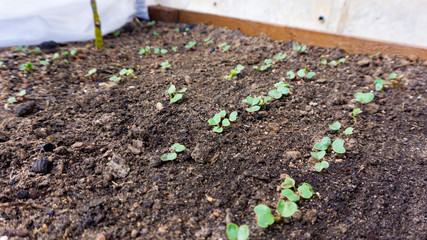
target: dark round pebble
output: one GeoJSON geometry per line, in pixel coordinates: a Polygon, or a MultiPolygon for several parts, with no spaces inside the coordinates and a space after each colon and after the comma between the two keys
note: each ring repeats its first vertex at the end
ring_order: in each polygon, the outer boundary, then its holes
{"type": "Polygon", "coordinates": [[[31,101],[31,102],[24,103],[18,106],[18,110],[17,110],[16,114],[18,117],[22,117],[30,114],[34,112],[36,106],[35,102],[31,101]]]}
{"type": "Polygon", "coordinates": [[[53,151],[55,148],[54,144],[53,144],[49,142],[48,143],[44,143],[41,147],[41,150],[45,152],[53,152],[53,151]]]}
{"type": "Polygon", "coordinates": [[[212,46],[209,51],[211,53],[215,51],[215,47],[212,46]]]}
{"type": "Polygon", "coordinates": [[[52,170],[53,166],[52,162],[49,161],[43,158],[41,158],[39,159],[33,163],[31,167],[31,171],[32,171],[36,173],[46,174],[50,172],[52,170]]]}

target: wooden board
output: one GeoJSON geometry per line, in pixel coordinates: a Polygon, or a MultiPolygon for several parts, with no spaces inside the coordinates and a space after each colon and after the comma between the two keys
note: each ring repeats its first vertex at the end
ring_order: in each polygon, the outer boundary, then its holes
{"type": "Polygon", "coordinates": [[[373,54],[380,53],[395,56],[406,57],[412,60],[419,59],[427,60],[427,49],[425,48],[400,44],[365,39],[309,30],[252,21],[214,15],[164,7],[160,6],[149,6],[149,15],[152,20],[170,22],[180,22],[200,24],[207,24],[220,27],[224,27],[232,29],[239,29],[244,34],[251,36],[259,36],[264,34],[277,41],[295,41],[303,44],[328,48],[340,48],[351,54],[373,54]]]}

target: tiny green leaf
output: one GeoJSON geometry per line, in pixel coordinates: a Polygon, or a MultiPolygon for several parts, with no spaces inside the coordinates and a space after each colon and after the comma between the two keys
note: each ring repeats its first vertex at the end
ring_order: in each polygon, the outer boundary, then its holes
{"type": "Polygon", "coordinates": [[[335,67],[339,64],[334,60],[333,60],[328,64],[334,67],[335,67]]]}
{"type": "Polygon", "coordinates": [[[354,128],[350,127],[349,127],[345,129],[344,134],[349,135],[353,134],[353,132],[354,128]]]}
{"type": "Polygon", "coordinates": [[[315,169],[317,172],[321,172],[322,170],[327,168],[329,167],[329,163],[327,161],[323,161],[320,163],[316,163],[315,165],[315,169]]]}
{"type": "Polygon", "coordinates": [[[231,114],[230,112],[229,121],[234,122],[237,118],[237,111],[233,111],[231,114]]]}
{"type": "Polygon", "coordinates": [[[291,188],[295,186],[295,180],[291,178],[286,178],[284,182],[281,184],[281,188],[287,189],[291,188]]]}
{"type": "Polygon", "coordinates": [[[327,65],[327,60],[326,59],[322,59],[321,62],[321,64],[326,65],[327,65]]]}
{"type": "Polygon", "coordinates": [[[222,118],[226,116],[226,111],[225,110],[221,110],[218,114],[218,116],[220,116],[222,118]]]}
{"type": "Polygon", "coordinates": [[[345,148],[343,147],[344,141],[345,140],[340,139],[336,139],[332,144],[332,149],[337,153],[341,154],[345,153],[345,148]]]}
{"type": "Polygon", "coordinates": [[[227,119],[223,119],[222,124],[223,127],[226,127],[230,125],[230,121],[227,119]]]}
{"type": "Polygon", "coordinates": [[[288,75],[290,79],[294,79],[295,77],[295,73],[292,71],[288,71],[287,73],[287,77],[288,75]]]}
{"type": "Polygon", "coordinates": [[[266,228],[270,225],[274,223],[274,217],[271,212],[271,210],[268,206],[261,204],[259,205],[258,205],[254,208],[254,212],[256,213],[258,220],[258,226],[260,226],[262,228],[266,228]]]}
{"type": "Polygon", "coordinates": [[[121,75],[125,75],[127,73],[127,69],[123,68],[125,69],[123,69],[118,73],[121,75]]]}
{"type": "Polygon", "coordinates": [[[185,150],[186,148],[185,146],[178,143],[176,143],[172,145],[171,148],[173,150],[177,152],[181,152],[185,150]]]}
{"type": "Polygon", "coordinates": [[[164,161],[170,161],[176,159],[177,155],[176,153],[167,153],[165,155],[164,153],[161,157],[161,160],[164,161]]]}
{"type": "Polygon", "coordinates": [[[84,76],[89,76],[97,72],[97,69],[95,68],[91,69],[87,72],[89,73],[84,76]]]}
{"type": "Polygon", "coordinates": [[[169,102],[174,103],[180,100],[181,98],[182,100],[183,95],[181,94],[177,94],[172,98],[169,100],[171,101],[169,102]]]}
{"type": "Polygon", "coordinates": [[[316,75],[316,73],[314,72],[310,72],[306,74],[306,78],[309,79],[310,79],[316,75]]]}
{"type": "Polygon", "coordinates": [[[223,128],[221,127],[215,126],[212,131],[218,133],[222,133],[223,132],[223,128]]]}
{"type": "Polygon", "coordinates": [[[187,91],[188,89],[189,88],[184,88],[178,91],[179,93],[183,93],[187,91]]]}
{"type": "Polygon", "coordinates": [[[277,209],[281,216],[286,217],[290,217],[293,215],[294,215],[298,208],[296,203],[294,202],[285,202],[285,201],[281,199],[279,201],[277,209]]]}
{"type": "Polygon", "coordinates": [[[295,202],[299,201],[300,199],[301,198],[290,189],[283,189],[281,193],[282,193],[283,196],[287,197],[290,201],[295,202]]]}
{"type": "Polygon", "coordinates": [[[357,101],[359,101],[361,103],[367,103],[371,102],[374,98],[374,94],[370,92],[368,93],[363,93],[359,92],[354,95],[357,101]]]}
{"type": "Polygon", "coordinates": [[[51,64],[47,61],[45,60],[40,60],[40,64],[45,65],[46,66],[51,64]]]}
{"type": "Polygon", "coordinates": [[[226,233],[229,240],[246,240],[249,236],[249,227],[246,225],[241,225],[239,228],[236,224],[232,223],[228,223],[230,224],[227,224],[226,233]]]}
{"type": "Polygon", "coordinates": [[[250,108],[246,108],[246,111],[250,112],[254,112],[260,110],[260,106],[253,106],[250,108]]]}
{"type": "Polygon", "coordinates": [[[310,153],[312,157],[313,156],[315,159],[319,160],[323,158],[325,156],[326,152],[327,151],[322,150],[324,151],[316,152],[312,152],[310,153]]]}
{"type": "Polygon", "coordinates": [[[302,78],[303,77],[304,77],[306,73],[305,74],[306,70],[304,69],[300,69],[299,71],[298,69],[297,75],[302,78]]]}
{"type": "Polygon", "coordinates": [[[331,139],[328,137],[324,137],[321,141],[321,142],[314,145],[314,148],[318,150],[322,151],[327,149],[331,143],[331,139]]]}
{"type": "Polygon", "coordinates": [[[303,183],[302,185],[298,187],[298,194],[302,197],[306,199],[308,199],[312,197],[315,193],[313,190],[311,185],[307,183],[303,183]]]}
{"type": "Polygon", "coordinates": [[[341,58],[337,61],[340,63],[345,63],[346,62],[346,58],[344,57],[345,58],[341,58]]]}
{"type": "Polygon", "coordinates": [[[7,102],[11,104],[17,102],[17,101],[16,97],[9,97],[7,100],[7,102]]]}
{"type": "Polygon", "coordinates": [[[389,78],[392,80],[397,78],[397,74],[395,72],[391,72],[393,73],[390,73],[389,78]]]}
{"type": "Polygon", "coordinates": [[[58,58],[59,58],[60,54],[59,56],[59,53],[54,53],[52,57],[53,62],[54,61],[58,58]]]}
{"type": "Polygon", "coordinates": [[[353,108],[352,114],[355,115],[360,114],[360,110],[361,112],[360,108],[355,108],[354,110],[353,108]]]}
{"type": "Polygon", "coordinates": [[[172,84],[167,91],[167,93],[171,94],[175,92],[176,91],[176,87],[172,84]]]}
{"type": "Polygon", "coordinates": [[[329,127],[330,129],[335,131],[340,129],[341,128],[341,124],[339,122],[335,122],[331,125],[329,125],[329,127]]]}
{"type": "Polygon", "coordinates": [[[121,78],[115,75],[111,77],[110,76],[109,80],[117,82],[121,80],[121,78]]]}
{"type": "Polygon", "coordinates": [[[190,49],[196,45],[196,42],[195,41],[191,41],[185,45],[185,47],[186,49],[190,49]]]}
{"type": "Polygon", "coordinates": [[[27,94],[26,90],[22,90],[16,95],[20,97],[27,95],[25,94],[27,94]]]}

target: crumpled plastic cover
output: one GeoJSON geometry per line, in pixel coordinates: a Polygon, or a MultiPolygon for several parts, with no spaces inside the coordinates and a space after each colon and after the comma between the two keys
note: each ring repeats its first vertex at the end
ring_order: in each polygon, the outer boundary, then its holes
{"type": "MultiPolygon", "coordinates": [[[[4,47],[39,44],[45,41],[65,42],[76,41],[85,41],[94,39],[94,25],[93,14],[90,0],[0,0],[0,47],[4,47]]],[[[148,19],[148,14],[144,0],[97,0],[97,8],[101,23],[101,28],[103,35],[110,33],[118,29],[131,20],[136,13],[138,17],[148,19]]]]}

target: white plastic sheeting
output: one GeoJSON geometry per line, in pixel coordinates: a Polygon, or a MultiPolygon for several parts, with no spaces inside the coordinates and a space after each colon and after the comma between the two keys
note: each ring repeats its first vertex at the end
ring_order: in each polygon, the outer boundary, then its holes
{"type": "MultiPolygon", "coordinates": [[[[79,41],[86,41],[94,38],[94,23],[92,9],[90,4],[90,0],[0,0],[0,47],[4,47],[24,45],[32,45],[51,40],[58,42],[79,41]]],[[[138,17],[148,18],[147,11],[144,0],[97,0],[97,8],[101,23],[101,29],[103,34],[108,34],[118,29],[131,20],[136,13],[138,17]]]]}

